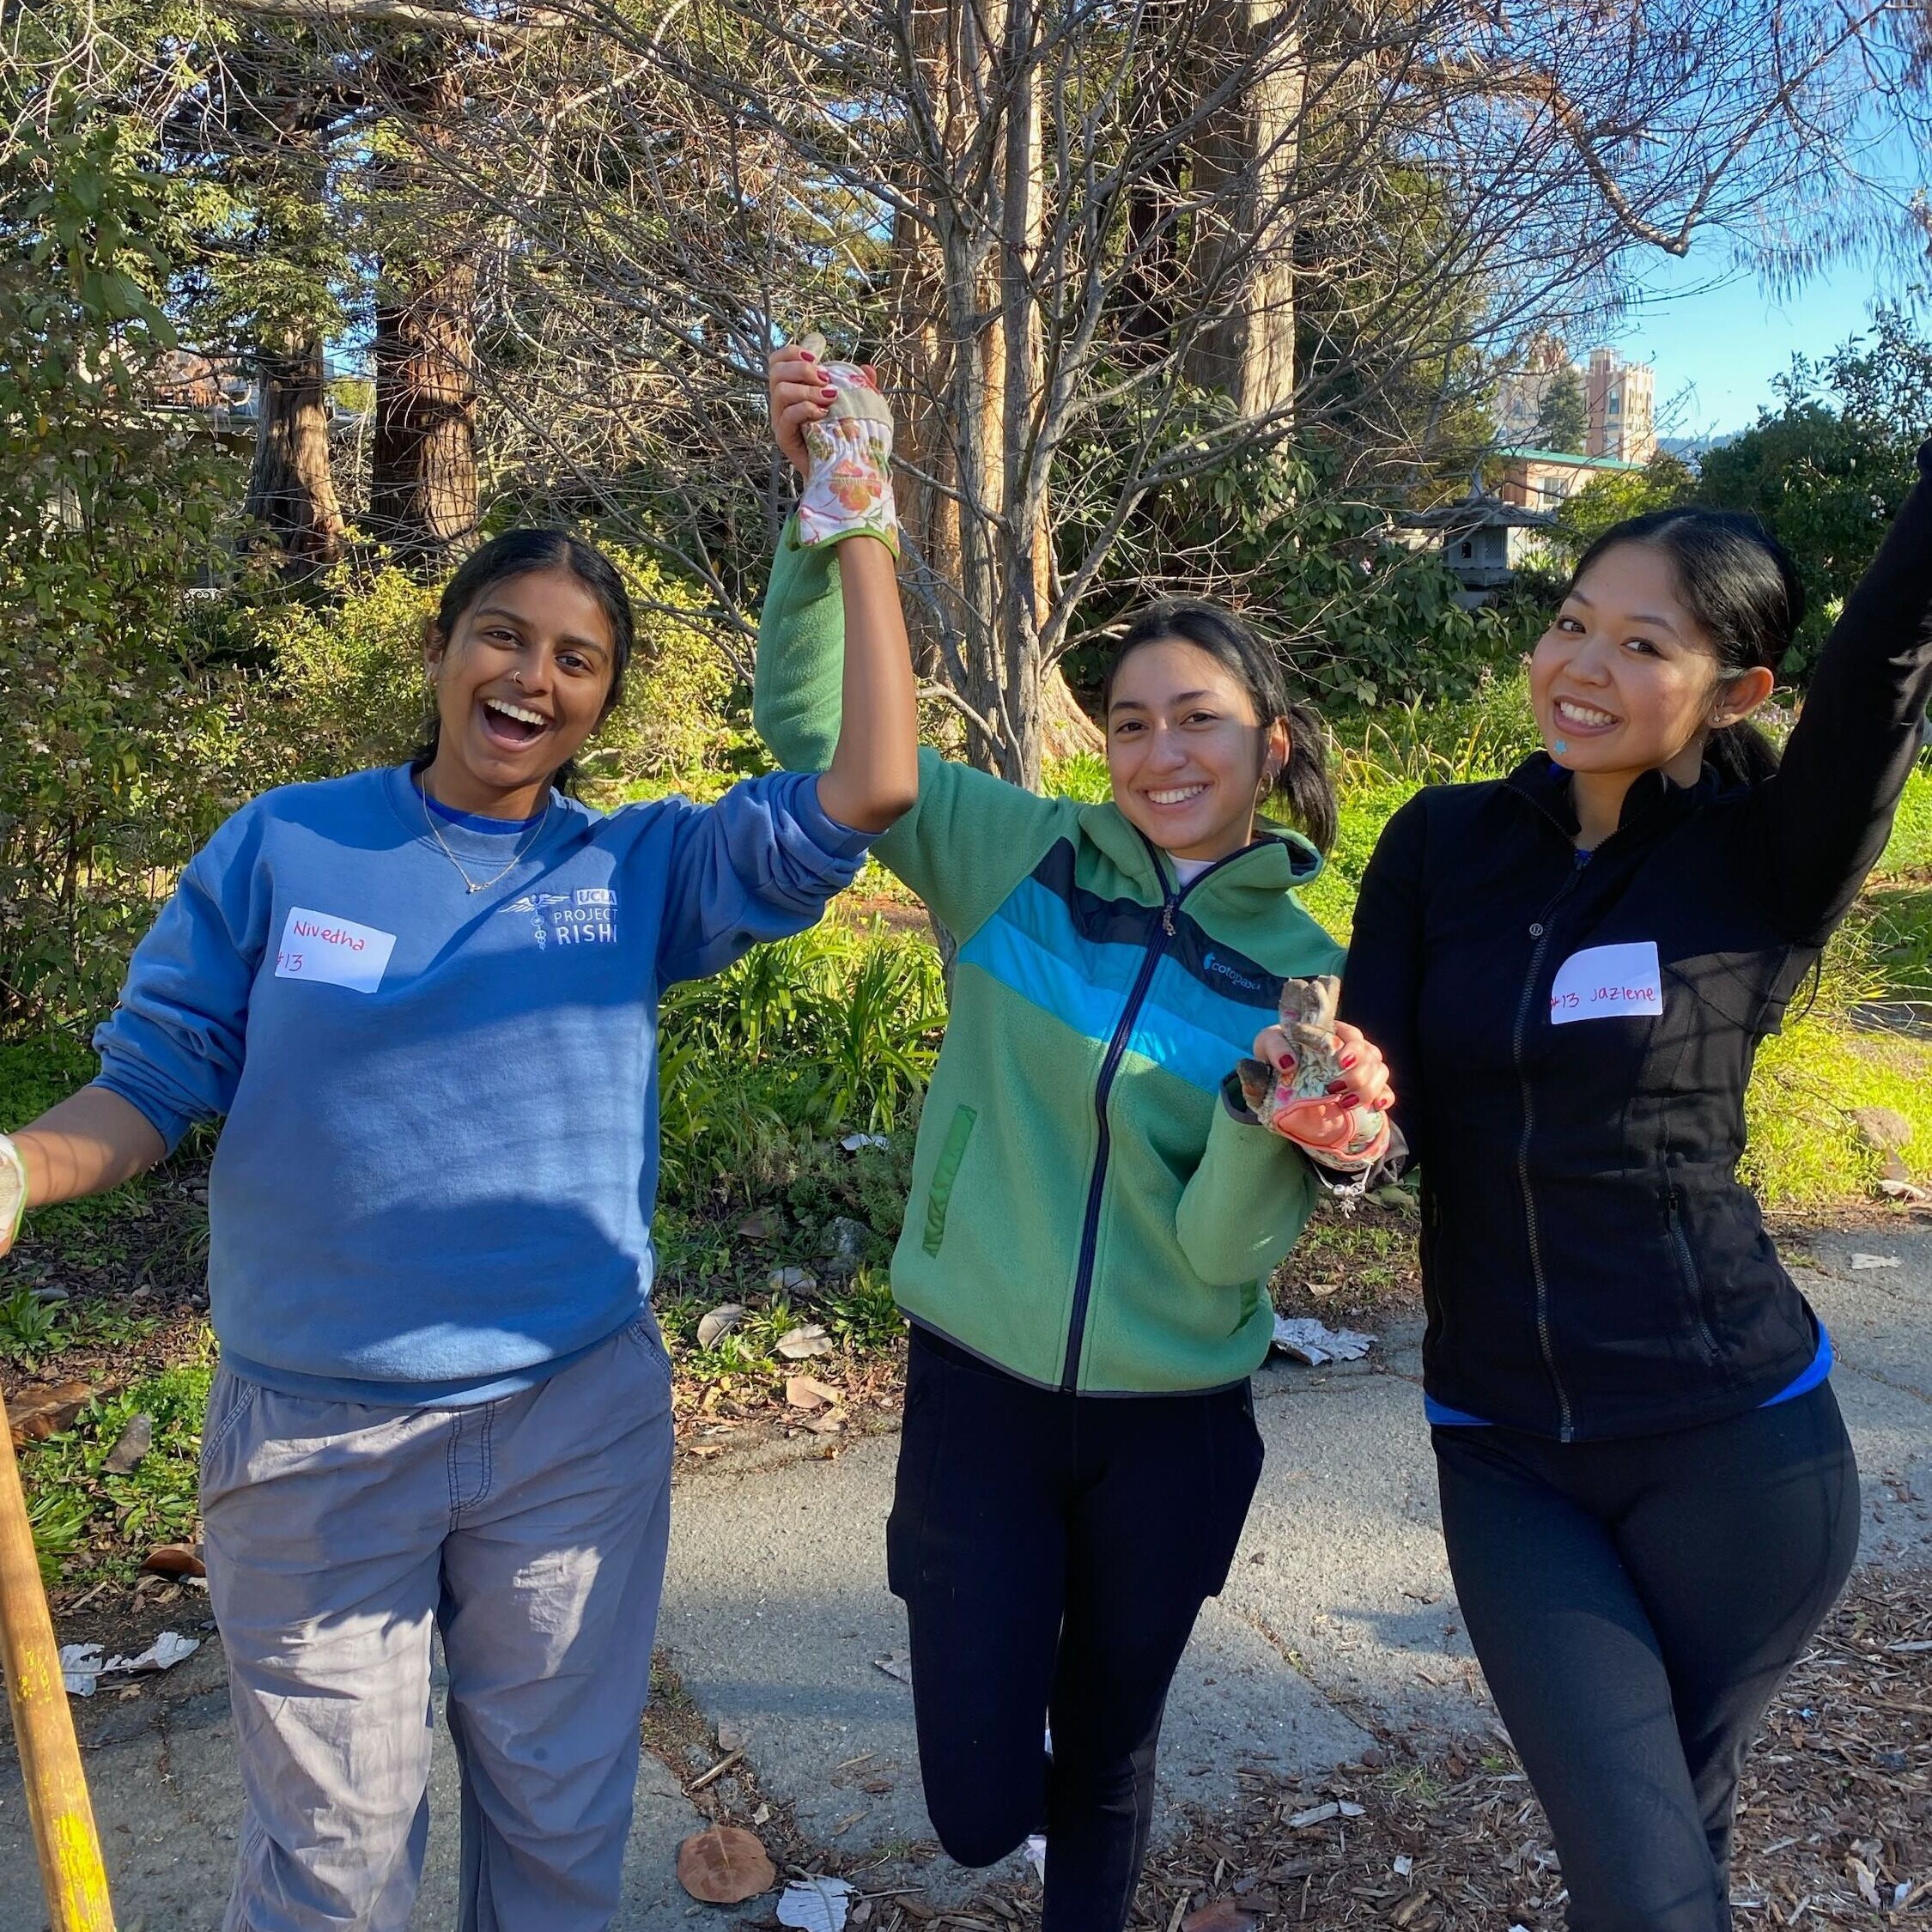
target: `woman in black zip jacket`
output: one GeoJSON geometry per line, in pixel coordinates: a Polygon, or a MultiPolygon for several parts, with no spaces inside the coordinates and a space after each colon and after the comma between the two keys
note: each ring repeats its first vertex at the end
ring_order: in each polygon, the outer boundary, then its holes
{"type": "Polygon", "coordinates": [[[1383,1048],[1422,1186],[1426,1385],[1449,1557],[1473,1646],[1554,1832],[1574,1932],[1706,1932],[1728,1924],[1728,1855],[1738,1771],[1764,1708],[1843,1586],[1858,1540],[1857,1473],[1829,1383],[1830,1341],[1783,1267],[1735,1168],[1745,1143],[1743,1101],[1757,1042],[1777,1027],[1884,846],[1932,687],[1932,443],[1911,497],[1828,641],[1781,762],[1747,716],[1765,700],[1801,614],[1793,566],[1755,519],[1698,509],[1664,510],[1616,526],[1589,550],[1531,662],[1531,695],[1546,748],[1499,782],[1425,788],[1389,820],[1363,881],[1340,1010],[1383,1048]]]}

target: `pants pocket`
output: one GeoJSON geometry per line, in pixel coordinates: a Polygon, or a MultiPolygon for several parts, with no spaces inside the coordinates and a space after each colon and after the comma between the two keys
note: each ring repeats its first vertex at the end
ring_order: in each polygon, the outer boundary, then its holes
{"type": "Polygon", "coordinates": [[[1265,1447],[1254,1416],[1251,1388],[1247,1384],[1207,1402],[1209,1480],[1202,1510],[1200,1588],[1205,1596],[1218,1596],[1224,1586],[1242,1534],[1265,1458],[1265,1447]]]}

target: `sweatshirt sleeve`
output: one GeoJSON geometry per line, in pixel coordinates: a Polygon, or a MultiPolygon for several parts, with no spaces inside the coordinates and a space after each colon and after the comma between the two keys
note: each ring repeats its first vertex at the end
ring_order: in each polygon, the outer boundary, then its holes
{"type": "Polygon", "coordinates": [[[1386,823],[1366,868],[1357,899],[1337,1017],[1357,1026],[1384,1056],[1396,1097],[1393,1118],[1413,1158],[1426,1157],[1418,1141],[1417,1124],[1422,1114],[1418,1015],[1422,965],[1422,885],[1425,860],[1427,821],[1425,794],[1417,794],[1397,811],[1386,823]]]}
{"type": "Polygon", "coordinates": [[[1315,1205],[1317,1189],[1309,1160],[1297,1147],[1257,1122],[1237,1116],[1224,1093],[1218,1102],[1202,1159],[1183,1190],[1176,1212],[1176,1234],[1182,1252],[1196,1275],[1211,1285],[1227,1287],[1266,1280],[1294,1246],[1315,1205]]]}
{"type": "MultiPolygon", "coordinates": [[[[875,854],[925,902],[954,935],[963,940],[977,930],[1049,843],[1061,805],[924,748],[919,757],[919,791],[914,805],[875,841],[875,854]]],[[[761,620],[753,704],[756,728],[787,770],[817,773],[829,764],[839,735],[845,630],[842,599],[832,547],[801,549],[789,524],[780,544],[761,620]]]]}
{"type": "Polygon", "coordinates": [[[118,1095],[147,1116],[171,1151],[192,1124],[220,1118],[230,1110],[242,1072],[250,990],[266,950],[270,891],[258,869],[259,829],[257,808],[249,806],[229,820],[190,862],[155,924],[135,949],[118,1005],[94,1036],[102,1067],[95,1083],[118,1095]]]}
{"type": "Polygon", "coordinates": [[[659,950],[659,978],[664,983],[717,973],[756,944],[802,931],[817,921],[828,901],[852,883],[862,867],[871,837],[831,820],[818,802],[814,776],[781,772],[740,782],[708,808],[677,799],[659,950]]]}
{"type": "Polygon", "coordinates": [[[1896,807],[1917,750],[1919,728],[1932,694],[1932,441],[1918,451],[1919,479],[1894,520],[1877,557],[1847,602],[1819,661],[1777,772],[1763,787],[1770,815],[1771,867],[1782,926],[1793,941],[1819,944],[1844,915],[1885,847],[1896,807]]]}

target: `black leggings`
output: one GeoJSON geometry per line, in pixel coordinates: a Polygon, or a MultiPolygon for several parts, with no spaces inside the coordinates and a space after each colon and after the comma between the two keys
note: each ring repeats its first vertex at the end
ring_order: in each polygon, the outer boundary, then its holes
{"type": "Polygon", "coordinates": [[[1549,1819],[1568,1894],[1571,1932],[1713,1932],[1728,1926],[1732,1822],[1740,1769],[1765,1707],[1838,1595],[1854,1560],[1859,1527],[1857,1470],[1829,1384],[1794,1400],[1710,1425],[1661,1436],[1566,1445],[1498,1427],[1434,1430],[1448,1552],[1462,1613],[1502,1716],[1549,1819]]]}
{"type": "Polygon", "coordinates": [[[991,1864],[1041,1830],[1048,1838],[1043,1932],[1118,1932],[1126,1924],[1151,1823],[1157,1743],[1167,1691],[1203,1601],[1222,1588],[1259,1475],[1263,1455],[1247,1384],[1210,1394],[1139,1397],[1070,1396],[1028,1385],[918,1328],[912,1338],[896,1499],[888,1528],[889,1581],[908,1607],[915,1713],[927,1806],[943,1847],[963,1865],[991,1864]],[[1050,1762],[1042,1747],[1047,1722],[1054,1737],[1050,1762]]]}

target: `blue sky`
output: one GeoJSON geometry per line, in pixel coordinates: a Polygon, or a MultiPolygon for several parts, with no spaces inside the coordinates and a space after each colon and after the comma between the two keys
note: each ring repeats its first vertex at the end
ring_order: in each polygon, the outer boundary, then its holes
{"type": "MultiPolygon", "coordinates": [[[[1867,325],[1874,302],[1893,290],[1869,264],[1837,264],[1795,294],[1774,301],[1749,276],[1724,280],[1722,263],[1695,250],[1683,261],[1661,257],[1646,277],[1650,296],[1607,336],[1629,361],[1654,362],[1660,432],[1667,435],[1705,435],[1743,429],[1754,422],[1759,404],[1774,402],[1771,380],[1786,368],[1794,352],[1820,356],[1867,325]]],[[[1578,357],[1590,344],[1572,343],[1578,357]]]]}

